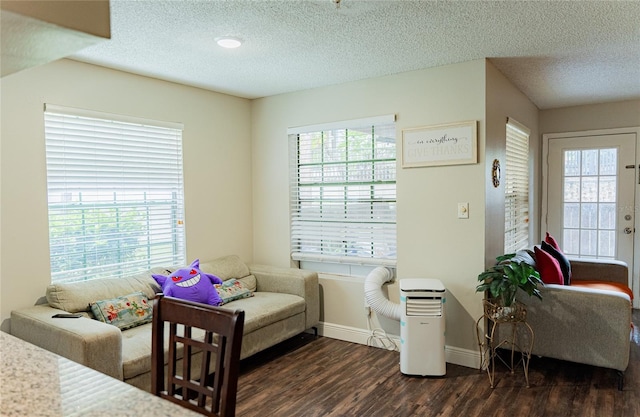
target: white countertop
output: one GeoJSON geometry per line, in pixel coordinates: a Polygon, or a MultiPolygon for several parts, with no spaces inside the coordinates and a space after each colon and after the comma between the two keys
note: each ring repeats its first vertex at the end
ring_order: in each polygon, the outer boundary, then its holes
{"type": "Polygon", "coordinates": [[[0,416],[7,417],[21,416],[30,417],[105,416],[134,417],[147,416],[160,417],[164,416],[178,417],[201,416],[194,412],[94,370],[33,345],[6,333],[0,331],[0,354],[2,364],[0,370],[0,416]]]}

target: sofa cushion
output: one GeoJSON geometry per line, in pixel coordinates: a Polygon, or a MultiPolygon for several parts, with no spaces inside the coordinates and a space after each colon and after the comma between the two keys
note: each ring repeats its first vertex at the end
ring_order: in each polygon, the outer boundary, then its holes
{"type": "Polygon", "coordinates": [[[236,255],[229,255],[210,261],[200,263],[200,269],[203,271],[217,276],[224,281],[235,278],[239,281],[248,289],[253,292],[257,290],[257,282],[255,276],[251,274],[247,265],[236,255]]]}
{"type": "Polygon", "coordinates": [[[537,247],[534,247],[534,251],[536,258],[536,263],[541,280],[546,284],[553,284],[564,285],[564,278],[558,261],[548,253],[537,247]]]}
{"type": "MultiPolygon", "coordinates": [[[[152,327],[151,323],[122,331],[122,351],[123,371],[124,379],[126,380],[151,371],[152,327]]],[[[167,336],[164,341],[165,359],[165,363],[168,363],[168,349],[169,341],[167,336]]],[[[191,329],[195,338],[199,337],[203,338],[204,331],[200,329],[191,329]]],[[[178,359],[182,358],[183,354],[181,345],[179,345],[177,355],[178,359]]],[[[169,323],[165,323],[165,335],[169,334],[168,333],[169,323]]],[[[195,348],[194,353],[198,351],[195,348]]]]}
{"type": "Polygon", "coordinates": [[[558,261],[563,277],[564,281],[564,285],[570,285],[571,279],[571,267],[570,262],[566,256],[562,252],[544,241],[541,244],[541,249],[548,253],[558,261]]]}
{"type": "Polygon", "coordinates": [[[122,351],[123,373],[125,380],[150,371],[151,367],[152,322],[144,325],[129,329],[122,332],[122,351]]]}
{"type": "Polygon", "coordinates": [[[225,307],[235,309],[241,309],[245,311],[244,335],[275,322],[283,320],[305,311],[306,303],[303,298],[292,294],[264,292],[255,292],[253,297],[237,300],[225,305],[225,307]]]}
{"type": "Polygon", "coordinates": [[[91,309],[96,319],[105,323],[113,325],[123,330],[151,322],[153,308],[146,295],[141,292],[136,292],[128,295],[106,300],[101,300],[91,304],[91,309]]]}
{"type": "Polygon", "coordinates": [[[46,292],[46,297],[48,302],[51,307],[67,311],[72,313],[90,310],[90,304],[100,300],[110,299],[137,292],[141,292],[145,294],[148,299],[153,299],[156,292],[161,292],[161,289],[153,279],[150,272],[143,273],[123,278],[104,278],[78,282],[64,283],[55,283],[48,286],[46,292]]]}
{"type": "Polygon", "coordinates": [[[629,296],[631,301],[633,301],[633,291],[626,285],[619,283],[615,282],[595,281],[576,281],[571,284],[572,287],[578,287],[596,289],[613,291],[625,293],[629,296]]]}
{"type": "Polygon", "coordinates": [[[238,279],[238,280],[243,286],[244,287],[250,291],[253,292],[257,291],[257,280],[255,276],[253,275],[248,275],[248,276],[238,279]]]}
{"type": "Polygon", "coordinates": [[[221,257],[214,260],[200,263],[200,269],[207,273],[215,275],[222,279],[223,281],[234,278],[239,279],[251,275],[248,266],[236,255],[230,255],[228,256],[221,257]]]}

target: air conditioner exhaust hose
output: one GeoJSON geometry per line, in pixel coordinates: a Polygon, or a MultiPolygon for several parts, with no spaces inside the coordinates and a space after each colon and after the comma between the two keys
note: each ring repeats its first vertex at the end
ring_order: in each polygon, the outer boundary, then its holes
{"type": "Polygon", "coordinates": [[[364,286],[365,298],[368,305],[377,313],[386,317],[394,319],[399,321],[401,318],[401,306],[387,299],[382,291],[382,285],[386,282],[393,280],[393,273],[390,269],[383,267],[376,267],[366,277],[364,286]]]}

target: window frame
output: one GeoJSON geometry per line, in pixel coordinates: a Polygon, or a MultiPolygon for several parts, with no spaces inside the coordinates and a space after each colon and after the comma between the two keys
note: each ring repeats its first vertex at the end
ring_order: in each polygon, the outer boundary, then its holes
{"type": "Polygon", "coordinates": [[[55,105],[46,103],[44,107],[44,137],[46,154],[49,238],[52,283],[81,281],[99,278],[115,278],[134,275],[156,266],[184,264],[186,257],[186,244],[184,222],[184,179],[182,155],[182,124],[152,120],[55,105]]]}
{"type": "MultiPolygon", "coordinates": [[[[397,135],[394,115],[376,117],[305,126],[288,129],[289,140],[290,170],[290,239],[292,260],[300,262],[301,267],[334,274],[363,276],[376,266],[395,267],[397,258],[396,207],[397,135]],[[345,239],[343,249],[330,243],[324,248],[320,238],[313,236],[314,242],[309,241],[310,225],[314,221],[319,235],[337,239],[345,235],[344,230],[349,230],[349,225],[360,226],[357,233],[369,230],[372,235],[370,254],[355,250],[359,255],[349,254],[349,248],[357,238],[345,239]],[[343,137],[345,150],[342,159],[324,160],[328,152],[323,140],[314,146],[317,154],[319,148],[321,156],[316,155],[316,160],[310,162],[312,150],[308,150],[304,162],[300,150],[309,145],[314,134],[320,137],[343,137]],[[358,131],[371,129],[371,133],[363,134],[371,143],[370,158],[350,159],[349,150],[350,131],[358,131]],[[393,157],[382,156],[386,150],[379,150],[376,133],[377,128],[387,133],[393,129],[393,157]],[[344,204],[344,216],[337,220],[330,215],[323,213],[323,205],[334,201],[336,205],[344,204]],[[308,202],[303,196],[305,188],[316,190],[318,208],[316,213],[310,213],[308,202]],[[351,180],[356,167],[370,164],[370,179],[366,181],[360,177],[357,182],[351,180]],[[338,197],[333,193],[329,199],[323,199],[325,189],[334,192],[338,188],[344,188],[343,197],[338,197]],[[359,199],[350,188],[361,187],[362,193],[368,188],[370,196],[359,199]],[[382,247],[394,252],[392,256],[375,257],[376,249],[382,247]],[[322,173],[314,176],[323,179],[312,184],[307,179],[312,168],[322,173]],[[357,213],[353,207],[370,204],[371,213],[357,213]],[[343,167],[345,172],[335,175],[337,169],[329,170],[331,165],[343,167]],[[379,239],[383,233],[393,234],[391,239],[387,234],[383,244],[379,239]],[[376,164],[386,165],[386,170],[379,167],[376,175],[376,164]],[[386,208],[379,212],[373,206],[386,208]],[[387,176],[393,171],[392,180],[387,176]],[[350,172],[349,167],[355,168],[350,172]]],[[[391,147],[385,149],[390,152],[391,147]]]]}

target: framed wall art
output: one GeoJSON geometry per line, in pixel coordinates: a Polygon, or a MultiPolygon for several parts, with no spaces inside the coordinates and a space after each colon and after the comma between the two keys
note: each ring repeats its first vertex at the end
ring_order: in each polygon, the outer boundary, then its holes
{"type": "Polygon", "coordinates": [[[477,163],[477,120],[415,128],[403,129],[402,134],[402,168],[434,166],[470,164],[477,163]]]}

